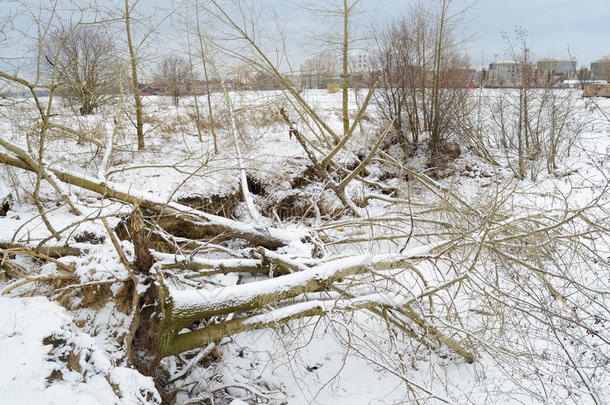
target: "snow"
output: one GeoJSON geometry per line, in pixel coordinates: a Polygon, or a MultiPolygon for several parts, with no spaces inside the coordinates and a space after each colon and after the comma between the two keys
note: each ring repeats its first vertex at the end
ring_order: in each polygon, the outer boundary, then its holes
{"type": "Polygon", "coordinates": [[[125,367],[113,366],[103,347],[98,347],[92,337],[79,331],[73,331],[73,321],[70,315],[56,303],[42,297],[26,298],[16,298],[0,297],[0,304],[3,309],[0,313],[0,393],[3,403],[19,405],[80,403],[104,405],[114,403],[139,404],[148,404],[160,401],[151,378],[144,377],[134,370],[125,367]],[[62,361],[52,355],[53,345],[43,343],[44,338],[55,337],[66,340],[74,345],[75,351],[80,353],[79,364],[81,371],[70,370],[62,361]],[[55,382],[48,380],[54,370],[62,372],[63,381],[55,382]],[[119,398],[110,383],[118,385],[119,398]]]}
{"type": "MultiPolygon", "coordinates": [[[[166,278],[176,310],[225,308],[227,312],[257,296],[288,291],[309,282],[341,277],[344,268],[362,266],[362,277],[343,280],[358,297],[349,300],[332,294],[311,294],[252,315],[246,323],[273,323],[310,309],[321,308],[326,316],[299,320],[270,329],[245,332],[218,343],[221,358],[205,358],[172,387],[180,388],[177,404],[193,399],[186,393],[195,392],[203,398],[214,389],[229,393],[221,403],[250,404],[255,396],[244,387],[254,388],[271,403],[312,404],[402,403],[419,396],[424,403],[440,403],[439,397],[451,403],[593,403],[577,373],[567,365],[567,353],[582,362],[586,380],[604,400],[608,393],[610,374],[599,358],[608,357],[607,325],[592,318],[604,312],[607,276],[610,240],[581,226],[570,231],[587,236],[585,245],[598,255],[594,266],[563,255],[566,267],[555,268],[553,263],[542,263],[541,270],[578,279],[584,289],[592,289],[591,301],[578,300],[582,329],[570,333],[573,324],[560,323],[561,339],[574,333],[578,340],[555,340],[544,324],[518,314],[529,312],[535,297],[554,311],[560,304],[544,296],[544,284],[530,281],[537,276],[519,269],[505,273],[515,295],[521,294],[520,310],[486,318],[478,314],[497,310],[498,302],[477,297],[439,296],[435,305],[452,302],[456,317],[461,316],[459,328],[447,318],[440,319],[419,299],[416,309],[450,334],[468,338],[477,348],[477,361],[470,366],[444,346],[431,351],[388,329],[383,320],[363,312],[338,310],[375,302],[393,308],[467,273],[455,271],[463,259],[457,255],[437,260],[430,252],[447,241],[461,243],[461,228],[443,235],[442,222],[461,221],[480,229],[463,236],[474,245],[513,226],[526,236],[544,220],[561,218],[566,207],[575,212],[594,199],[608,204],[607,182],[610,165],[610,123],[575,91],[563,91],[577,104],[573,115],[586,123],[555,176],[547,174],[542,161],[528,163],[539,168],[537,177],[515,181],[509,167],[514,157],[494,148],[489,150],[503,167],[493,167],[465,147],[445,177],[431,182],[439,186],[444,198],[452,192],[479,209],[475,219],[459,209],[434,217],[441,225],[435,228],[416,223],[414,233],[439,232],[411,239],[404,253],[398,254],[412,225],[406,220],[387,227],[349,220],[293,219],[281,222],[269,215],[271,227],[256,227],[237,209],[231,219],[200,212],[176,201],[181,197],[217,195],[228,199],[239,190],[233,137],[223,137],[220,155],[212,156],[208,136],[200,144],[190,126],[186,131],[163,129],[188,111],[190,100],[177,110],[160,97],[147,99],[147,110],[161,122],[147,125],[150,132],[146,151],[133,152],[127,136],[120,134],[109,162],[108,186],[121,192],[244,231],[268,234],[289,243],[275,252],[300,271],[273,278],[258,274],[206,275],[171,265],[189,261],[204,268],[257,267],[257,254],[238,244],[229,246],[241,257],[230,257],[212,248],[206,254],[155,254],[165,266],[154,270],[166,278]],[[426,287],[410,268],[382,270],[389,263],[416,256],[427,256],[415,267],[429,283],[426,287]],[[402,239],[343,244],[341,240],[372,238],[399,234],[402,239]],[[313,258],[319,245],[324,245],[323,259],[313,258]],[[316,227],[324,241],[310,239],[316,227]],[[408,384],[425,388],[414,395],[408,384]],[[500,214],[486,223],[495,208],[500,214]],[[511,350],[523,358],[510,357],[511,350]]],[[[29,284],[14,290],[9,297],[0,297],[0,389],[1,402],[20,404],[71,403],[160,403],[160,398],[152,379],[126,367],[123,348],[117,338],[128,334],[130,318],[112,300],[95,305],[76,295],[59,303],[42,297],[23,298],[19,295],[52,294],[52,288],[29,284]],[[81,354],[77,362],[81,371],[69,368],[63,357],[75,350],[81,354]],[[52,334],[66,341],[55,349],[42,341],[52,334]],[[63,380],[47,381],[54,369],[61,370],[63,380]]],[[[291,181],[303,174],[307,160],[302,150],[282,125],[259,126],[252,114],[241,129],[247,144],[242,150],[245,170],[268,185],[267,196],[252,195],[256,205],[273,196],[288,196],[291,181]]],[[[76,284],[111,283],[108,292],[116,298],[129,275],[107,237],[101,244],[73,243],[78,232],[107,236],[99,220],[90,220],[70,228],[56,244],[82,247],[83,255],[59,259],[75,269],[76,284]]],[[[5,218],[0,218],[0,241],[36,244],[50,235],[31,200],[32,175],[2,167],[0,171],[0,199],[11,191],[16,202],[5,218]]],[[[113,227],[131,208],[74,187],[66,187],[82,216],[73,216],[64,206],[55,208],[56,193],[44,183],[41,195],[55,229],[64,229],[75,221],[105,215],[113,227]]],[[[47,158],[52,166],[94,181],[101,168],[91,149],[60,137],[49,142],[47,158]]],[[[340,132],[339,94],[305,90],[302,97],[313,103],[330,126],[340,132]]],[[[233,94],[239,117],[261,100],[278,102],[277,92],[245,92],[233,94]]],[[[336,159],[347,164],[374,143],[374,132],[356,135],[336,159]]],[[[406,214],[390,204],[372,200],[366,210],[370,220],[406,214]]],[[[8,120],[3,112],[0,122],[12,143],[26,146],[16,125],[26,123],[26,116],[8,120]]],[[[102,115],[74,118],[59,108],[61,122],[74,122],[90,130],[109,118],[102,115]]],[[[483,273],[482,264],[468,274],[497,300],[492,272],[483,273]]],[[[414,181],[408,187],[415,208],[438,198],[414,181]]],[[[305,187],[315,201],[333,201],[334,196],[315,182],[305,187]]],[[[392,172],[380,162],[371,162],[370,181],[392,172]]],[[[406,195],[407,186],[396,168],[395,177],[383,181],[406,195]]],[[[193,358],[190,352],[183,359],[163,360],[171,374],[193,358]]],[[[422,152],[407,163],[408,168],[423,170],[427,156],[422,152]]],[[[511,91],[483,91],[485,105],[511,91]]],[[[591,218],[608,222],[607,206],[590,211],[591,218]]],[[[38,267],[30,258],[18,255],[12,259],[29,270],[38,267]]],[[[42,275],[54,274],[58,268],[53,262],[39,267],[42,275]]],[[[355,184],[347,193],[352,197],[371,190],[355,184]]],[[[567,286],[554,286],[571,299],[579,293],[567,286]]],[[[131,261],[134,250],[129,242],[120,243],[131,261]]],[[[610,110],[609,100],[598,100],[603,111],[610,110]]],[[[395,157],[402,153],[398,146],[386,148],[395,157]]],[[[376,129],[374,122],[367,122],[364,129],[376,129]]],[[[533,254],[528,265],[538,265],[533,254]]],[[[507,257],[520,257],[519,249],[507,257]]],[[[566,249],[559,243],[553,249],[566,249]]]]}

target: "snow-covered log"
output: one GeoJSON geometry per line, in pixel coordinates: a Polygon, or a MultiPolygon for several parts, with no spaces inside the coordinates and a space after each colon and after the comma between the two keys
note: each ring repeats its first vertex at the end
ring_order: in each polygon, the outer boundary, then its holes
{"type": "MultiPolygon", "coordinates": [[[[381,308],[387,309],[392,308],[400,309],[403,303],[401,298],[396,296],[389,297],[383,294],[372,294],[367,296],[348,299],[322,300],[313,300],[286,306],[260,315],[233,319],[190,332],[176,335],[164,349],[162,356],[168,356],[178,354],[199,347],[203,347],[207,344],[238,333],[254,330],[273,327],[286,322],[306,317],[321,316],[333,311],[345,311],[381,308]]],[[[452,338],[443,334],[437,329],[429,325],[412,311],[408,310],[410,319],[417,323],[422,329],[427,331],[442,343],[446,345],[460,355],[469,363],[474,362],[475,356],[452,338]]]]}
{"type": "Polygon", "coordinates": [[[178,329],[191,322],[213,316],[227,314],[237,311],[244,311],[263,307],[270,303],[276,302],[310,292],[321,291],[342,278],[364,273],[370,270],[386,270],[404,267],[406,261],[412,261],[423,257],[443,243],[437,243],[410,249],[402,254],[388,255],[361,255],[344,258],[321,264],[305,270],[266,280],[227,287],[219,287],[203,290],[181,290],[174,288],[169,289],[171,312],[167,314],[173,327],[178,329]]]}
{"type": "MultiPolygon", "coordinates": [[[[195,239],[202,239],[220,235],[224,238],[238,238],[246,240],[255,245],[275,249],[288,244],[292,241],[297,240],[306,235],[272,228],[258,228],[253,225],[210,214],[173,202],[168,203],[152,195],[135,191],[128,186],[101,182],[95,178],[79,175],[50,167],[46,169],[63,182],[98,193],[104,196],[140,206],[155,212],[161,215],[159,225],[180,236],[185,236],[195,239]]],[[[30,171],[36,171],[27,162],[0,152],[0,162],[15,167],[30,171]]]]}

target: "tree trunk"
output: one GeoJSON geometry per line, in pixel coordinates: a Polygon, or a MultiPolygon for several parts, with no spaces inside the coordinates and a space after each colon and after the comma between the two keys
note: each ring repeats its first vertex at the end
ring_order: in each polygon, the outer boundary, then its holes
{"type": "Polygon", "coordinates": [[[137,134],[138,150],[143,150],[145,147],[143,129],[143,119],[141,97],[138,80],[137,71],[137,58],[131,35],[130,14],[129,1],[125,0],[125,18],[127,41],[130,55],[131,71],[132,75],[131,84],[136,110],[136,126],[137,134]]]}

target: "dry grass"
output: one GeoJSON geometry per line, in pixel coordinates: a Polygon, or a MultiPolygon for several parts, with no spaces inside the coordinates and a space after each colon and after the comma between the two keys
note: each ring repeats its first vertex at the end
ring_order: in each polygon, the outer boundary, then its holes
{"type": "Polygon", "coordinates": [[[226,129],[228,122],[228,114],[226,115],[221,112],[215,113],[212,120],[205,114],[200,112],[199,118],[198,118],[195,110],[189,110],[186,114],[190,122],[194,123],[201,130],[206,131],[210,131],[212,128],[212,121],[213,123],[213,128],[216,130],[226,129]]]}
{"type": "Polygon", "coordinates": [[[279,113],[279,108],[273,104],[271,105],[266,105],[256,108],[252,108],[242,109],[236,113],[238,122],[247,122],[249,127],[260,128],[269,127],[274,125],[283,123],[283,122],[279,113]]]}

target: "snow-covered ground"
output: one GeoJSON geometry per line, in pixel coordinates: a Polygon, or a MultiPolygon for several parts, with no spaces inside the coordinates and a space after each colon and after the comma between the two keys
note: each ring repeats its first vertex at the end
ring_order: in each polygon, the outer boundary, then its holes
{"type": "Polygon", "coordinates": [[[143,376],[135,370],[125,367],[113,365],[117,359],[111,359],[107,352],[107,346],[101,341],[77,328],[74,319],[65,309],[43,297],[19,298],[1,297],[0,302],[3,309],[0,319],[0,355],[2,366],[0,373],[0,389],[3,404],[56,404],[77,403],[88,404],[137,403],[154,403],[160,400],[152,378],[143,376]]]}
{"type": "MultiPolygon", "coordinates": [[[[283,403],[292,404],[503,403],[604,403],[610,395],[610,346],[606,329],[610,257],[609,238],[574,225],[573,234],[582,234],[594,260],[584,263],[556,236],[557,245],[521,246],[506,237],[506,252],[525,258],[533,273],[506,272],[513,278],[505,297],[461,296],[457,290],[443,318],[426,313],[453,336],[468,337],[468,348],[477,350],[477,359],[472,365],[443,346],[435,351],[396,333],[381,317],[362,312],[335,312],[224,338],[204,359],[182,373],[195,354],[164,358],[157,383],[176,393],[175,403],[283,403]],[[526,316],[534,302],[562,314],[560,299],[549,299],[543,284],[518,292],[518,286],[543,277],[538,269],[568,274],[581,284],[565,286],[564,293],[576,321],[537,314],[530,319],[526,316]],[[512,310],[487,318],[501,299],[512,310]],[[534,256],[535,250],[550,251],[555,264],[534,256]]],[[[13,404],[50,403],[159,403],[161,399],[153,380],[126,366],[123,340],[129,333],[129,316],[125,314],[122,282],[130,278],[108,237],[92,245],[92,237],[107,235],[102,221],[84,219],[105,216],[113,228],[131,208],[72,185],[68,189],[81,215],[71,214],[65,205],[56,206],[57,193],[43,181],[40,195],[52,227],[63,231],[61,241],[53,240],[32,199],[35,175],[0,165],[0,200],[12,193],[13,206],[0,221],[0,243],[66,245],[84,248],[86,253],[42,265],[36,276],[47,280],[62,274],[61,265],[74,268],[80,295],[62,281],[18,284],[22,278],[3,275],[0,320],[0,402],[13,404]]],[[[490,235],[483,232],[486,214],[500,237],[523,217],[538,217],[540,225],[563,214],[609,225],[610,123],[601,112],[610,113],[610,100],[597,100],[597,108],[574,91],[562,91],[574,104],[569,114],[581,124],[578,133],[567,133],[556,172],[549,175],[542,156],[529,164],[528,177],[516,182],[513,177],[514,155],[487,145],[500,166],[493,166],[461,139],[461,153],[437,180],[440,189],[449,191],[465,201],[461,211],[443,208],[418,228],[410,247],[435,237],[459,240],[458,232],[473,227],[464,238],[479,243],[490,235]],[[426,235],[444,228],[442,222],[464,223],[440,234],[426,235]],[[476,214],[467,213],[466,205],[475,207],[476,214]]],[[[239,128],[238,140],[252,191],[266,223],[293,235],[315,228],[325,237],[327,254],[339,256],[392,253],[400,250],[411,225],[407,220],[388,227],[349,223],[340,215],[332,216],[341,206],[331,191],[306,177],[309,158],[277,113],[286,101],[278,92],[244,92],[232,94],[239,128]],[[323,213],[304,210],[297,203],[305,200],[323,213]],[[374,239],[384,233],[402,235],[402,240],[374,239]]],[[[214,153],[209,131],[204,125],[200,142],[193,118],[192,100],[183,100],[178,110],[164,97],[146,97],[146,151],[136,151],[132,128],[125,122],[118,128],[106,181],[130,193],[162,203],[193,198],[209,212],[248,222],[248,208],[241,200],[235,144],[221,95],[217,95],[219,154],[214,153]]],[[[113,131],[114,110],[110,105],[98,114],[76,118],[68,109],[57,107],[57,121],[77,129],[96,141],[78,140],[66,133],[51,132],[44,153],[48,166],[97,178],[101,168],[106,136],[113,131]]],[[[438,204],[437,195],[380,160],[371,162],[366,179],[399,189],[402,202],[408,197],[424,218],[426,204],[438,204]]],[[[16,105],[0,107],[0,129],[3,139],[29,149],[25,135],[36,113],[30,102],[21,100],[16,105]]],[[[347,167],[366,155],[383,129],[372,106],[362,126],[336,159],[347,167]]],[[[341,132],[341,95],[311,90],[302,94],[334,131],[341,132]]],[[[381,287],[356,284],[353,291],[375,293],[428,291],[398,270],[392,282],[371,276],[381,287]]],[[[448,282],[472,258],[452,256],[444,262],[420,266],[433,286],[448,282]]],[[[374,219],[408,214],[405,204],[371,199],[366,215],[374,219]]],[[[262,276],[219,275],[206,278],[208,291],[236,284],[263,280],[262,276]]],[[[313,259],[314,244],[302,241],[281,249],[288,256],[313,259]]],[[[28,255],[13,255],[8,247],[0,253],[26,270],[40,267],[28,255]]],[[[404,164],[415,171],[425,171],[425,149],[404,164]]],[[[354,200],[372,190],[355,181],[345,190],[354,200]]],[[[493,296],[493,280],[481,278],[483,271],[471,280],[493,296]]],[[[503,90],[485,91],[483,106],[490,106],[503,90]]],[[[401,150],[389,140],[383,148],[398,159],[401,150]]],[[[505,263],[489,258],[489,276],[505,263]]],[[[222,250],[206,253],[205,260],[226,258],[222,250]]],[[[517,229],[528,239],[533,220],[517,229]]],[[[121,247],[131,256],[132,244],[123,240],[121,247]]],[[[181,290],[190,279],[187,274],[176,283],[181,290]]],[[[492,114],[485,110],[480,118],[489,124],[492,114]]],[[[308,126],[299,121],[299,129],[306,134],[308,126]]],[[[349,113],[357,113],[354,99],[349,113]]]]}

